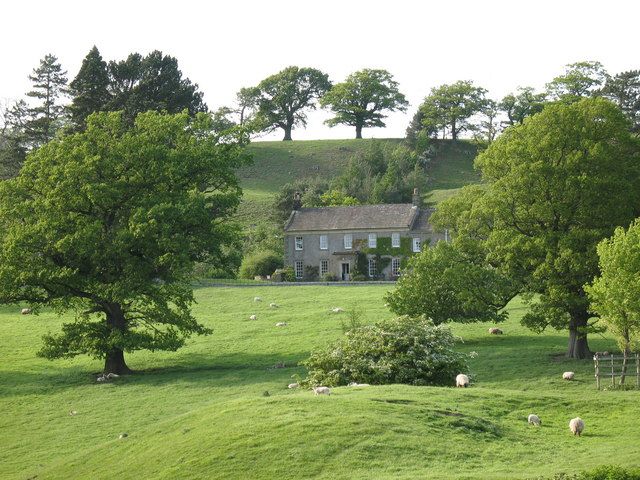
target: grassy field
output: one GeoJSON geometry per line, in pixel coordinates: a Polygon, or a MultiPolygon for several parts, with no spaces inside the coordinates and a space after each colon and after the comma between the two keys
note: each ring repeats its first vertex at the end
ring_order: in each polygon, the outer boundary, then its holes
{"type": "MultiPolygon", "coordinates": [[[[253,156],[254,164],[243,168],[238,172],[244,192],[244,198],[237,215],[238,220],[245,226],[254,224],[269,216],[274,195],[283,184],[305,178],[318,178],[330,181],[345,168],[350,158],[358,153],[366,150],[373,141],[385,144],[400,144],[403,139],[346,139],[344,140],[321,140],[285,142],[279,141],[253,142],[249,147],[249,151],[253,156]]],[[[476,153],[474,145],[464,141],[452,145],[450,141],[439,141],[442,145],[440,152],[435,158],[429,172],[431,179],[431,190],[424,194],[425,201],[430,204],[435,204],[453,194],[462,186],[479,181],[479,177],[473,169],[473,160],[476,153]]]]}
{"type": "MultiPolygon", "coordinates": [[[[386,286],[200,288],[197,292],[196,317],[215,330],[213,336],[192,338],[188,346],[175,353],[137,353],[129,356],[129,365],[142,373],[103,384],[94,382],[102,363],[85,357],[51,362],[34,357],[43,333],[57,329],[62,321],[46,311],[39,316],[19,316],[19,308],[0,308],[0,433],[0,478],[15,479],[147,479],[249,479],[294,478],[369,479],[462,478],[485,479],[526,478],[606,464],[637,465],[637,441],[640,437],[640,391],[595,391],[592,362],[565,360],[561,355],[567,343],[564,331],[536,335],[518,325],[525,306],[514,302],[502,336],[488,336],[486,324],[452,326],[464,340],[460,349],[479,352],[471,362],[472,388],[464,389],[394,385],[335,389],[330,397],[285,388],[303,370],[295,365],[314,348],[340,336],[346,315],[328,313],[332,306],[361,310],[368,322],[391,316],[382,305],[386,286]],[[578,415],[586,421],[585,434],[579,439],[568,433],[568,419],[578,415]],[[544,425],[537,429],[526,424],[528,413],[540,414],[544,425]],[[576,381],[566,382],[560,377],[564,370],[576,371],[576,381]],[[289,322],[286,328],[274,327],[279,320],[289,322]],[[263,297],[261,304],[252,302],[255,295],[263,297]],[[271,300],[282,306],[269,310],[271,300]],[[248,321],[250,314],[258,315],[258,321],[248,321]],[[287,368],[272,368],[282,361],[287,368]]],[[[609,338],[593,337],[591,349],[604,350],[615,346],[609,338]]]]}

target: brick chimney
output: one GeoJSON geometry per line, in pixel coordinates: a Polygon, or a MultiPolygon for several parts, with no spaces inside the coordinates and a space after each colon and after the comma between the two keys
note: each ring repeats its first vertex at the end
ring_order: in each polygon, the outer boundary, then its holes
{"type": "Polygon", "coordinates": [[[414,188],[412,198],[412,204],[417,207],[420,207],[422,203],[422,200],[420,195],[418,191],[418,188],[414,188]]]}
{"type": "Polygon", "coordinates": [[[295,192],[294,194],[293,203],[293,210],[299,210],[301,207],[302,206],[301,195],[299,192],[295,192]]]}

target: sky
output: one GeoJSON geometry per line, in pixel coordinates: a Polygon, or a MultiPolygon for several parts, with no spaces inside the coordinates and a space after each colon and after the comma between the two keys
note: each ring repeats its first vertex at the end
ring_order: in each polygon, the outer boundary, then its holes
{"type": "MultiPolygon", "coordinates": [[[[429,1],[391,0],[258,1],[240,0],[217,2],[213,1],[113,0],[98,2],[61,0],[38,1],[22,0],[3,3],[0,24],[0,99],[18,99],[31,87],[27,77],[46,53],[55,54],[72,80],[91,47],[96,44],[105,60],[121,60],[131,52],[147,53],[156,49],[176,57],[184,76],[198,84],[210,109],[231,104],[239,88],[250,86],[288,66],[313,67],[328,73],[333,82],[342,81],[348,74],[363,68],[383,68],[392,74],[410,103],[408,111],[389,114],[386,128],[366,128],[362,136],[380,138],[401,137],[415,111],[432,87],[461,80],[470,80],[488,90],[491,98],[499,99],[519,86],[532,86],[538,89],[563,71],[566,64],[584,60],[600,60],[610,73],[640,68],[637,41],[637,23],[640,16],[640,2],[632,0],[585,1],[567,0],[485,0],[429,1]]],[[[323,124],[330,112],[320,110],[310,113],[307,128],[294,130],[293,139],[352,138],[355,133],[352,127],[328,127],[323,124]]],[[[278,140],[283,136],[279,131],[262,138],[278,140]]]]}

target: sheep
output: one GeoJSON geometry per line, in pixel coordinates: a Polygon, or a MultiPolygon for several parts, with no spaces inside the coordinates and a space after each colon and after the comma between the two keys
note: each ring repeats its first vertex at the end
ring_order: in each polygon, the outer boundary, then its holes
{"type": "Polygon", "coordinates": [[[503,331],[501,329],[494,327],[490,328],[489,327],[488,333],[494,335],[502,335],[503,333],[503,331]]]}
{"type": "Polygon", "coordinates": [[[538,416],[534,414],[530,414],[528,417],[528,423],[533,425],[536,426],[541,426],[541,420],[538,416]]]}
{"type": "Polygon", "coordinates": [[[330,310],[334,313],[340,313],[344,311],[342,308],[338,307],[334,307],[330,310]]]}
{"type": "Polygon", "coordinates": [[[114,378],[118,378],[119,376],[118,374],[112,373],[108,373],[107,375],[106,373],[106,378],[110,379],[114,378]]]}
{"type": "Polygon", "coordinates": [[[347,385],[350,387],[367,387],[371,384],[363,383],[352,382],[347,385]]]}
{"type": "Polygon", "coordinates": [[[566,380],[573,380],[576,373],[568,371],[570,372],[564,372],[562,376],[563,379],[566,380]]]}
{"type": "Polygon", "coordinates": [[[463,374],[458,374],[456,377],[456,387],[463,387],[465,388],[469,386],[469,378],[467,375],[463,374]]]}
{"type": "Polygon", "coordinates": [[[315,395],[330,395],[331,393],[331,391],[329,387],[323,386],[317,386],[319,387],[314,387],[313,390],[315,395]]]}
{"type": "Polygon", "coordinates": [[[262,298],[261,297],[257,297],[257,296],[253,298],[254,302],[261,302],[262,300],[262,298]]]}
{"type": "Polygon", "coordinates": [[[299,384],[297,383],[292,383],[288,385],[289,390],[290,389],[294,389],[299,387],[299,384]]]}
{"type": "Polygon", "coordinates": [[[279,322],[274,325],[277,327],[284,327],[288,325],[287,322],[279,322]]]}
{"type": "Polygon", "coordinates": [[[276,308],[280,307],[275,303],[274,304],[273,302],[269,304],[269,307],[272,308],[276,308]]]}
{"type": "Polygon", "coordinates": [[[583,431],[585,427],[585,423],[584,422],[581,418],[577,417],[570,420],[569,425],[570,430],[574,435],[580,436],[583,431]]]}
{"type": "Polygon", "coordinates": [[[28,315],[32,313],[32,309],[30,308],[24,308],[21,310],[21,314],[24,315],[28,315]]]}
{"type": "Polygon", "coordinates": [[[98,376],[96,380],[98,382],[104,382],[108,380],[108,378],[103,374],[99,376],[98,376]]]}
{"type": "Polygon", "coordinates": [[[250,315],[249,320],[257,320],[257,316],[254,314],[252,315],[250,315]]]}
{"type": "Polygon", "coordinates": [[[77,415],[77,411],[73,410],[70,410],[69,413],[70,416],[74,416],[77,415]]]}

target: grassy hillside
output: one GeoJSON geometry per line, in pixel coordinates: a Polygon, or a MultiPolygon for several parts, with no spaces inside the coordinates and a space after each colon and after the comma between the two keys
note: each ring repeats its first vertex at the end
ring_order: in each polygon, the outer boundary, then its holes
{"type": "MultiPolygon", "coordinates": [[[[130,366],[145,373],[118,379],[107,385],[94,382],[101,362],[85,358],[50,362],[34,357],[42,334],[58,328],[61,321],[49,312],[36,316],[21,316],[16,308],[0,308],[0,433],[0,479],[68,479],[73,478],[236,479],[307,478],[358,479],[470,478],[479,479],[529,478],[558,471],[576,470],[607,463],[635,464],[640,433],[640,391],[595,391],[592,362],[567,360],[559,356],[566,346],[566,334],[551,331],[539,336],[518,325],[525,308],[518,301],[509,306],[510,319],[502,326],[505,336],[488,336],[488,324],[454,325],[454,331],[464,339],[462,350],[479,352],[471,362],[473,385],[468,389],[376,385],[368,388],[336,388],[330,397],[316,397],[309,391],[286,389],[293,376],[304,373],[295,363],[306,357],[311,349],[340,336],[344,314],[329,314],[331,306],[362,309],[367,322],[389,317],[382,297],[389,286],[342,287],[288,287],[208,288],[197,290],[196,318],[214,329],[214,335],[195,338],[177,353],[137,353],[130,356],[130,366]],[[587,422],[583,438],[570,436],[568,420],[578,414],[587,422]],[[544,420],[541,428],[528,427],[525,416],[535,412],[544,420]],[[564,370],[576,371],[576,381],[566,382],[560,377],[564,370]],[[279,320],[290,323],[286,328],[274,327],[279,320]],[[276,310],[267,307],[272,300],[282,306],[276,310]],[[256,313],[259,320],[250,322],[247,316],[256,313]],[[272,368],[283,361],[287,368],[272,368]],[[257,294],[264,302],[252,302],[257,294]]],[[[591,348],[601,350],[614,348],[613,340],[600,336],[592,338],[591,348]]]]}
{"type": "MultiPolygon", "coordinates": [[[[321,140],[285,142],[279,141],[255,142],[249,146],[249,151],[253,156],[254,164],[243,168],[238,172],[244,192],[243,202],[238,213],[238,219],[245,225],[255,224],[269,215],[273,197],[280,187],[286,183],[303,178],[317,178],[331,180],[343,170],[352,156],[369,148],[371,142],[380,142],[384,144],[401,144],[402,139],[347,139],[343,140],[321,140]]],[[[473,159],[475,155],[475,148],[470,144],[462,141],[454,145],[447,141],[438,141],[442,146],[440,152],[434,160],[429,172],[432,179],[432,190],[425,193],[425,202],[436,203],[450,195],[463,185],[478,181],[478,176],[473,170],[473,159]]]]}

